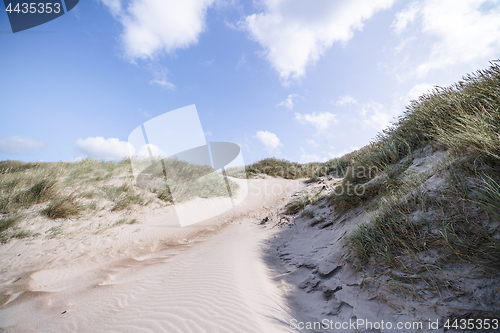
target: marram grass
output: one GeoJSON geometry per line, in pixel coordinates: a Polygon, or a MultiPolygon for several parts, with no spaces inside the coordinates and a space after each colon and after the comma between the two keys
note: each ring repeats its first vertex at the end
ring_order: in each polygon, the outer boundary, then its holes
{"type": "Polygon", "coordinates": [[[493,65],[490,69],[465,77],[463,81],[447,88],[437,88],[410,104],[405,113],[396,123],[378,136],[377,140],[354,154],[350,168],[376,167],[377,173],[363,177],[348,172],[342,183],[343,188],[349,183],[376,187],[376,194],[361,196],[332,196],[328,199],[334,207],[344,212],[371,199],[377,204],[371,221],[354,229],[348,238],[355,257],[360,262],[374,261],[411,274],[422,272],[427,274],[445,264],[459,260],[476,264],[490,270],[500,270],[500,232],[499,227],[500,213],[500,67],[493,65]],[[432,175],[408,186],[403,180],[407,175],[406,168],[412,161],[414,151],[431,145],[450,153],[449,161],[437,167],[436,175],[446,180],[446,184],[433,192],[426,189],[422,183],[432,175]],[[432,268],[420,257],[430,248],[441,249],[442,255],[432,268]]]}
{"type": "MultiPolygon", "coordinates": [[[[158,208],[176,203],[190,200],[197,197],[206,198],[228,196],[227,185],[223,177],[208,166],[199,166],[176,160],[166,160],[162,164],[160,159],[156,159],[149,169],[143,170],[137,182],[133,182],[131,161],[127,159],[117,162],[110,162],[86,159],[75,163],[61,162],[26,163],[19,161],[0,161],[0,240],[5,241],[13,237],[29,236],[27,232],[15,231],[22,219],[41,215],[53,219],[78,218],[84,216],[93,216],[101,210],[108,210],[112,212],[120,212],[155,203],[158,208]],[[174,174],[176,182],[169,184],[170,188],[166,186],[163,164],[171,177],[174,174]]],[[[229,179],[228,184],[233,192],[238,191],[238,185],[229,179]]],[[[151,165],[149,161],[144,165],[151,165]]]]}

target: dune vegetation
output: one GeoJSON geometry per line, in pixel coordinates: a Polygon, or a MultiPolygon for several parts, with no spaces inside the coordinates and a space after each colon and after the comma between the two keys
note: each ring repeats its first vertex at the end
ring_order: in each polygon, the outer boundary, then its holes
{"type": "Polygon", "coordinates": [[[360,261],[377,260],[392,267],[415,272],[432,270],[438,263],[429,264],[418,258],[432,247],[438,247],[445,253],[438,259],[443,263],[452,260],[463,260],[496,270],[500,269],[500,109],[500,67],[494,66],[489,69],[466,77],[460,82],[448,88],[437,88],[410,104],[402,117],[391,127],[380,134],[376,141],[356,152],[350,156],[350,168],[343,180],[341,187],[358,186],[358,193],[342,191],[343,195],[332,194],[329,199],[334,208],[343,211],[368,201],[372,202],[371,208],[376,210],[371,221],[355,230],[350,236],[351,246],[360,261]],[[436,164],[420,172],[410,167],[417,157],[431,155],[437,152],[445,152],[436,164]],[[408,265],[407,260],[411,257],[415,265],[408,265]],[[441,184],[432,189],[432,182],[441,184]],[[375,172],[357,172],[368,170],[375,172]]]}
{"type": "MultiPolygon", "coordinates": [[[[198,166],[175,160],[165,160],[162,164],[159,158],[140,174],[135,183],[131,167],[131,161],[127,159],[117,162],[86,159],[75,163],[63,162],[43,162],[29,163],[9,160],[0,162],[0,241],[4,242],[12,238],[23,238],[35,235],[19,227],[19,222],[39,216],[52,220],[74,218],[89,218],[101,212],[125,212],[140,206],[164,207],[176,203],[187,201],[196,197],[205,198],[228,196],[227,185],[223,177],[208,166],[198,166]],[[176,181],[168,187],[166,186],[163,165],[167,168],[170,175],[175,175],[176,181]]],[[[229,185],[234,192],[239,186],[230,180],[229,185]]]]}
{"type": "MultiPolygon", "coordinates": [[[[497,277],[500,272],[500,66],[494,65],[488,69],[467,76],[453,86],[435,89],[411,102],[402,116],[368,145],[359,150],[325,163],[298,164],[276,159],[267,159],[250,165],[246,170],[250,177],[262,172],[270,176],[291,179],[307,177],[314,181],[321,177],[342,177],[326,198],[339,223],[360,215],[367,216],[364,221],[354,226],[347,235],[347,243],[351,262],[376,280],[387,282],[419,298],[417,284],[422,283],[433,288],[438,294],[443,290],[454,290],[454,294],[462,292],[456,280],[456,270],[474,271],[474,278],[482,276],[497,277]]],[[[315,204],[322,200],[321,196],[309,194],[289,202],[283,213],[314,217],[315,204]]]]}

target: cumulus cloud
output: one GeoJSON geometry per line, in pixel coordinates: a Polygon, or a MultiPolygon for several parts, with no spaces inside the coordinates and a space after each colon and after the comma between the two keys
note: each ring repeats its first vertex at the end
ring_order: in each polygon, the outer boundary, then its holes
{"type": "Polygon", "coordinates": [[[310,114],[303,114],[295,113],[295,119],[303,123],[307,123],[308,124],[313,125],[318,133],[326,133],[330,131],[332,126],[338,123],[335,115],[329,112],[320,112],[318,113],[314,112],[310,114]]]}
{"type": "Polygon", "coordinates": [[[167,157],[168,155],[157,146],[153,144],[147,144],[143,146],[139,150],[135,155],[134,148],[130,146],[129,151],[131,155],[136,156],[140,158],[163,157],[167,157]]]}
{"type": "Polygon", "coordinates": [[[320,162],[328,161],[327,160],[326,156],[322,158],[316,154],[306,152],[303,147],[300,147],[301,153],[301,155],[299,161],[301,163],[320,162]]]}
{"type": "Polygon", "coordinates": [[[307,65],[314,63],[336,42],[346,42],[351,39],[355,31],[363,29],[363,23],[378,11],[391,7],[395,0],[374,0],[370,1],[354,0],[340,0],[336,1],[322,0],[315,1],[314,5],[307,1],[299,0],[260,0],[264,12],[247,16],[245,21],[240,23],[248,30],[250,34],[263,48],[263,55],[278,73],[283,83],[287,83],[290,78],[295,79],[305,75],[307,65]]]}
{"type": "Polygon", "coordinates": [[[395,32],[400,34],[406,30],[411,34],[420,33],[426,35],[432,42],[428,58],[416,68],[413,74],[422,78],[433,70],[446,68],[455,65],[464,64],[476,66],[497,57],[500,46],[500,7],[497,1],[481,0],[423,0],[425,1],[411,3],[408,7],[396,15],[396,18],[392,26],[395,32]]]}
{"type": "Polygon", "coordinates": [[[395,32],[399,34],[403,32],[409,24],[415,21],[416,17],[420,10],[420,4],[416,2],[412,2],[403,10],[396,14],[396,17],[391,27],[393,28],[395,32]]]}
{"type": "Polygon", "coordinates": [[[294,98],[296,98],[300,96],[297,94],[290,94],[284,101],[280,102],[277,106],[284,106],[286,109],[291,110],[293,109],[294,105],[294,98]]]}
{"type": "Polygon", "coordinates": [[[304,152],[301,156],[299,162],[302,163],[318,162],[325,161],[324,157],[322,160],[318,155],[312,154],[308,154],[304,152]]]}
{"type": "Polygon", "coordinates": [[[111,13],[115,16],[120,15],[122,11],[122,0],[101,0],[109,9],[111,13]]]}
{"type": "Polygon", "coordinates": [[[343,95],[345,96],[341,96],[338,101],[337,101],[332,104],[339,106],[344,106],[353,104],[354,105],[358,104],[357,100],[355,99],[350,95],[343,95]]]}
{"type": "Polygon", "coordinates": [[[0,139],[0,153],[15,155],[18,154],[25,154],[31,151],[42,148],[44,145],[42,142],[32,139],[20,136],[14,136],[0,139]]]}
{"type": "Polygon", "coordinates": [[[363,122],[365,126],[369,126],[379,131],[384,129],[389,126],[394,119],[390,112],[388,112],[382,104],[373,101],[371,102],[365,103],[362,105],[361,114],[363,117],[363,122]]]}
{"type": "Polygon", "coordinates": [[[197,43],[199,35],[204,31],[207,8],[213,4],[215,0],[101,0],[109,9],[114,16],[123,26],[123,31],[121,38],[126,56],[131,60],[140,59],[151,59],[163,52],[169,53],[180,48],[186,48],[193,44],[197,43]]]}
{"type": "Polygon", "coordinates": [[[420,83],[413,86],[407,94],[404,102],[408,102],[412,100],[417,100],[422,94],[427,93],[433,90],[433,89],[436,85],[431,84],[426,82],[422,83],[420,83]]]}
{"type": "Polygon", "coordinates": [[[258,140],[264,145],[265,149],[271,152],[275,151],[279,152],[278,147],[282,146],[282,145],[279,138],[273,133],[266,131],[258,131],[254,137],[258,140]]]}
{"type": "MultiPolygon", "coordinates": [[[[328,152],[328,157],[331,159],[338,158],[343,156],[354,151],[359,149],[359,148],[355,146],[351,146],[347,149],[345,149],[341,151],[337,152],[332,151],[328,152]]],[[[332,146],[331,148],[333,148],[332,146]]]]}
{"type": "Polygon", "coordinates": [[[359,148],[355,146],[351,146],[348,148],[341,151],[336,152],[334,151],[334,147],[330,146],[330,151],[327,152],[323,151],[320,156],[316,154],[313,154],[307,153],[301,146],[300,149],[302,153],[300,159],[300,163],[319,162],[323,162],[336,158],[341,157],[349,153],[359,149],[359,148]]]}
{"type": "Polygon", "coordinates": [[[129,156],[129,148],[133,155],[134,153],[134,148],[128,142],[122,141],[116,138],[105,139],[102,137],[89,137],[85,139],[79,138],[76,143],[76,149],[90,157],[106,160],[115,160],[124,158],[129,156]]]}

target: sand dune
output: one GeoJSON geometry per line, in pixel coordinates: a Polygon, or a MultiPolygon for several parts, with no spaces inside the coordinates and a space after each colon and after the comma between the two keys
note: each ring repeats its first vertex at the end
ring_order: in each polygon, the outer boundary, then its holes
{"type": "Polygon", "coordinates": [[[199,225],[182,228],[176,224],[173,213],[160,216],[146,216],[144,224],[130,226],[120,228],[115,236],[91,235],[79,238],[47,241],[38,240],[31,244],[15,240],[2,246],[0,264],[2,268],[1,289],[0,328],[7,332],[287,332],[289,317],[282,291],[273,281],[262,259],[261,249],[263,240],[272,236],[273,230],[263,230],[257,224],[271,210],[283,204],[293,189],[300,186],[301,182],[272,179],[251,180],[248,197],[239,205],[201,227],[199,225]]]}

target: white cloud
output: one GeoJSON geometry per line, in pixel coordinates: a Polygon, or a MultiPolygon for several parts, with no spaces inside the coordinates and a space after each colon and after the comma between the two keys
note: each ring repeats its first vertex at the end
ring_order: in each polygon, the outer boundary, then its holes
{"type": "Polygon", "coordinates": [[[16,155],[14,154],[24,154],[34,150],[42,148],[44,145],[42,142],[32,139],[20,136],[14,136],[0,139],[0,153],[16,155]]]}
{"type": "Polygon", "coordinates": [[[325,159],[322,159],[318,156],[314,154],[311,154],[303,153],[300,158],[299,162],[301,163],[320,162],[325,161],[325,159]]]}
{"type": "Polygon", "coordinates": [[[176,89],[174,84],[170,82],[165,79],[154,79],[150,81],[150,84],[157,84],[164,88],[172,90],[176,89]]]}
{"type": "MultiPolygon", "coordinates": [[[[338,106],[354,105],[358,111],[353,115],[352,122],[361,122],[364,126],[373,128],[379,131],[384,129],[391,124],[394,119],[395,111],[397,114],[400,110],[387,110],[382,104],[372,101],[362,103],[358,101],[350,95],[340,96],[339,100],[333,103],[338,106]],[[362,118],[358,119],[361,113],[362,118]]],[[[426,84],[420,84],[422,85],[417,85],[409,92],[408,96],[405,96],[406,99],[418,93],[429,86],[432,88],[432,85],[426,84]]],[[[317,122],[321,123],[323,122],[319,121],[317,122]]]]}
{"type": "Polygon", "coordinates": [[[299,160],[300,163],[323,162],[327,160],[326,156],[322,158],[315,154],[311,154],[307,152],[301,147],[300,148],[302,154],[299,160]]]}
{"type": "Polygon", "coordinates": [[[128,142],[122,141],[116,138],[105,139],[102,137],[89,137],[85,139],[79,138],[76,143],[76,149],[90,157],[106,160],[115,160],[124,158],[129,156],[129,148],[133,153],[134,149],[128,142]]]}
{"type": "Polygon", "coordinates": [[[123,31],[121,38],[126,56],[131,60],[140,59],[150,59],[165,51],[169,53],[179,48],[186,48],[198,41],[199,34],[204,31],[207,8],[213,4],[215,0],[132,0],[128,1],[120,0],[101,0],[109,9],[114,16],[123,26],[123,31]]]}
{"type": "Polygon", "coordinates": [[[137,154],[134,153],[134,149],[133,146],[130,150],[131,154],[136,156],[140,158],[144,158],[157,157],[167,157],[168,155],[157,146],[153,144],[147,144],[143,146],[142,146],[137,154]]]}
{"type": "Polygon", "coordinates": [[[254,137],[255,138],[261,142],[269,152],[272,152],[276,150],[279,152],[278,147],[282,146],[282,145],[279,138],[273,133],[266,131],[258,131],[254,137]]]}
{"type": "MultiPolygon", "coordinates": [[[[350,146],[349,149],[346,149],[339,152],[331,152],[333,151],[328,152],[328,157],[331,159],[338,158],[343,156],[354,151],[359,149],[358,147],[354,146],[350,146]]],[[[331,148],[333,148],[332,146],[331,148]]]]}
{"type": "Polygon", "coordinates": [[[433,70],[447,68],[454,65],[465,64],[475,67],[484,66],[486,61],[497,58],[500,47],[500,8],[498,1],[480,0],[425,0],[418,4],[411,4],[404,10],[396,15],[396,19],[393,24],[393,28],[398,34],[409,29],[409,34],[417,33],[426,35],[432,42],[428,57],[424,62],[417,66],[413,74],[422,78],[433,70]],[[413,21],[418,24],[419,30],[415,31],[408,28],[408,23],[413,21]]]}
{"type": "Polygon", "coordinates": [[[290,94],[284,101],[280,102],[277,106],[283,106],[289,110],[292,110],[294,106],[294,98],[300,97],[299,96],[298,94],[290,94]]]}
{"type": "Polygon", "coordinates": [[[352,97],[353,96],[347,95],[343,95],[345,96],[341,96],[338,101],[337,100],[334,104],[338,106],[344,106],[352,104],[356,105],[357,104],[358,104],[357,100],[352,97]]]}
{"type": "Polygon", "coordinates": [[[260,0],[265,12],[247,16],[245,21],[240,23],[249,31],[251,35],[264,49],[263,54],[279,74],[282,81],[285,85],[290,78],[295,79],[305,75],[307,66],[315,62],[336,42],[346,42],[351,39],[355,31],[363,29],[363,22],[371,17],[378,11],[389,8],[395,0],[374,0],[370,1],[354,0],[317,0],[312,5],[309,1],[297,0],[260,0]]]}
{"type": "Polygon", "coordinates": [[[395,32],[399,34],[403,32],[406,28],[408,24],[414,22],[416,17],[419,12],[421,8],[420,3],[413,2],[408,5],[408,7],[396,14],[396,17],[391,27],[395,30],[395,32]]]}
{"type": "Polygon", "coordinates": [[[369,126],[374,128],[379,131],[384,129],[394,120],[392,115],[388,112],[382,104],[375,102],[369,102],[362,105],[361,115],[363,116],[363,122],[365,126],[369,126]]]}
{"type": "Polygon", "coordinates": [[[101,0],[109,9],[114,16],[120,15],[122,11],[122,5],[121,0],[101,0]]]}
{"type": "Polygon", "coordinates": [[[155,65],[150,65],[149,67],[149,71],[153,74],[154,78],[154,79],[150,81],[150,84],[156,84],[166,89],[174,90],[176,88],[174,84],[170,82],[167,78],[169,70],[157,64],[155,65]]]}
{"type": "Polygon", "coordinates": [[[339,152],[335,152],[333,151],[334,147],[330,147],[330,151],[328,152],[323,151],[322,153],[322,157],[316,154],[310,154],[305,151],[301,146],[300,149],[302,153],[300,159],[300,163],[319,162],[325,162],[331,159],[341,157],[349,153],[359,149],[359,148],[355,146],[351,146],[347,149],[345,149],[339,152]]]}
{"type": "Polygon", "coordinates": [[[71,163],[77,163],[82,161],[86,159],[83,157],[73,157],[75,158],[66,161],[66,162],[71,163]]]}
{"type": "Polygon", "coordinates": [[[326,133],[331,131],[332,126],[338,123],[335,115],[329,112],[322,112],[318,113],[314,112],[310,114],[303,114],[295,113],[295,119],[303,123],[307,123],[313,125],[318,133],[326,133]]]}
{"type": "Polygon", "coordinates": [[[434,85],[429,83],[423,82],[425,83],[420,83],[413,86],[407,94],[406,97],[405,102],[408,102],[412,100],[417,100],[422,94],[430,92],[436,86],[434,85]]]}

